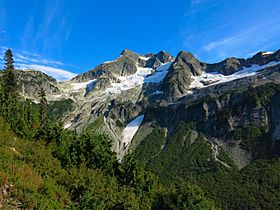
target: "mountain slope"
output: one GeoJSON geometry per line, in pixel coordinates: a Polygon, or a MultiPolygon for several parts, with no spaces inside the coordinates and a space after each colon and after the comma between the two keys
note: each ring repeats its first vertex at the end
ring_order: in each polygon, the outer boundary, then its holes
{"type": "MultiPolygon", "coordinates": [[[[71,81],[59,82],[35,72],[20,72],[23,84],[27,80],[31,80],[33,74],[37,74],[36,79],[43,82],[45,88],[51,87],[47,94],[50,117],[62,120],[66,129],[72,130],[80,134],[89,134],[104,133],[113,140],[112,148],[116,153],[120,162],[126,162],[125,155],[130,151],[135,152],[137,159],[160,178],[161,182],[173,189],[175,179],[179,179],[199,186],[224,209],[279,209],[279,190],[280,122],[280,51],[272,53],[261,52],[249,59],[229,58],[215,64],[208,64],[197,59],[189,52],[180,52],[175,59],[167,52],[161,51],[156,54],[141,55],[125,49],[119,57],[112,61],[106,62],[89,71],[75,77],[71,81]]],[[[34,93],[40,85],[22,86],[21,94],[36,101],[38,96],[34,93]]],[[[76,142],[72,145],[75,150],[81,143],[76,142]]],[[[92,161],[92,153],[85,153],[92,161]]],[[[161,200],[165,203],[165,198],[162,194],[161,200]]],[[[175,197],[174,203],[181,203],[175,197]]],[[[62,153],[61,157],[66,161],[62,153]]]]}
{"type": "MultiPolygon", "coordinates": [[[[56,83],[54,80],[49,82],[57,91],[48,93],[48,99],[64,105],[63,101],[70,99],[72,108],[66,110],[65,114],[59,115],[64,121],[66,128],[82,132],[93,125],[98,125],[98,130],[107,134],[114,140],[113,149],[122,157],[134,141],[140,143],[143,138],[149,134],[150,129],[143,131],[142,137],[137,139],[124,140],[128,124],[141,115],[145,116],[141,127],[149,128],[148,115],[153,116],[151,121],[160,121],[156,119],[163,114],[156,110],[162,110],[166,114],[160,123],[162,128],[167,129],[167,135],[171,135],[176,124],[177,113],[181,113],[181,117],[188,113],[192,104],[199,104],[194,108],[197,115],[193,121],[205,120],[205,126],[214,127],[214,123],[206,122],[207,118],[212,119],[211,113],[224,112],[232,102],[227,98],[231,91],[242,91],[251,86],[257,86],[269,83],[279,83],[279,71],[280,51],[273,53],[260,52],[251,58],[247,59],[230,58],[215,64],[208,64],[200,61],[188,52],[180,52],[175,59],[167,52],[161,51],[156,54],[150,54],[143,56],[128,50],[124,50],[117,59],[104,63],[89,71],[75,77],[70,81],[56,83]],[[208,103],[206,98],[213,98],[214,102],[208,103]]],[[[257,106],[252,108],[252,115],[261,115],[268,112],[265,108],[257,106]]],[[[242,163],[238,163],[239,167],[245,166],[245,155],[242,163]]],[[[241,120],[242,116],[234,116],[235,121],[241,120]]],[[[232,125],[230,125],[224,135],[230,132],[232,125]]],[[[209,137],[214,138],[214,134],[207,131],[209,137]]],[[[23,87],[31,94],[35,94],[23,87]]],[[[257,119],[252,119],[253,124],[257,119]]],[[[232,155],[233,160],[236,155],[232,155]]]]}

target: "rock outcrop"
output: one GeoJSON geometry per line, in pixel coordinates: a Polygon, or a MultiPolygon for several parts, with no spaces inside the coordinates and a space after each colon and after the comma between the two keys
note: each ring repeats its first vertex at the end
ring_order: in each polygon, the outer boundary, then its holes
{"type": "Polygon", "coordinates": [[[277,51],[273,53],[271,52],[260,52],[253,56],[253,57],[247,59],[233,58],[235,57],[228,58],[220,62],[212,64],[207,64],[206,72],[216,72],[220,73],[224,75],[230,75],[237,72],[237,71],[241,70],[245,67],[249,67],[253,65],[257,65],[261,66],[267,64],[271,62],[276,62],[280,61],[280,50],[277,51]]]}
{"type": "Polygon", "coordinates": [[[239,59],[232,57],[233,58],[228,58],[221,62],[213,64],[207,64],[206,72],[218,72],[224,75],[230,75],[240,70],[244,67],[245,61],[244,59],[239,59]]]}
{"type": "Polygon", "coordinates": [[[57,86],[57,81],[53,78],[42,72],[33,70],[19,70],[17,71],[16,71],[18,75],[18,87],[21,95],[27,98],[36,99],[38,99],[38,92],[42,87],[45,91],[47,96],[60,94],[60,90],[57,86]]]}
{"type": "Polygon", "coordinates": [[[145,67],[147,67],[155,69],[159,66],[165,63],[172,62],[174,60],[173,56],[172,56],[168,53],[164,51],[161,51],[157,53],[158,54],[152,55],[152,57],[148,60],[147,61],[145,67]]]}
{"type": "Polygon", "coordinates": [[[169,71],[165,78],[163,82],[163,86],[162,88],[165,94],[168,98],[177,98],[187,93],[190,88],[190,87],[192,80],[192,76],[200,76],[206,67],[206,64],[205,64],[201,62],[197,59],[190,53],[181,51],[177,56],[174,62],[173,63],[170,67],[169,71]]]}
{"type": "Polygon", "coordinates": [[[260,52],[255,55],[251,58],[249,58],[247,59],[245,64],[248,66],[249,65],[264,65],[269,63],[273,61],[278,62],[276,61],[280,61],[280,50],[277,51],[273,53],[265,52],[260,52]]]}
{"type": "Polygon", "coordinates": [[[128,50],[124,50],[116,60],[104,63],[89,71],[79,75],[73,78],[71,81],[76,82],[85,82],[93,79],[97,79],[102,75],[106,75],[110,77],[112,75],[116,77],[119,76],[126,76],[134,74],[137,70],[137,63],[140,58],[139,55],[133,52],[128,50]]]}

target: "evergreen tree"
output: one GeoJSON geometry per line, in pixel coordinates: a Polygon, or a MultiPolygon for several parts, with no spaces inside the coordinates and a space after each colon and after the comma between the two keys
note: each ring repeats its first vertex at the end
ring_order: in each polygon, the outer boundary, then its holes
{"type": "Polygon", "coordinates": [[[12,51],[9,48],[6,52],[4,57],[5,63],[3,77],[3,87],[6,98],[11,97],[16,97],[17,95],[17,88],[18,90],[17,83],[16,74],[14,66],[14,62],[13,55],[12,51]]]}
{"type": "Polygon", "coordinates": [[[40,110],[41,124],[43,127],[46,123],[47,117],[47,107],[48,103],[47,102],[45,90],[42,88],[41,88],[38,93],[40,101],[40,110]]]}
{"type": "Polygon", "coordinates": [[[14,70],[15,69],[14,67],[14,63],[13,54],[11,50],[12,49],[8,49],[5,54],[4,58],[5,62],[5,70],[9,70],[10,69],[14,70]]]}
{"type": "Polygon", "coordinates": [[[47,102],[45,90],[42,88],[41,87],[38,93],[40,100],[40,104],[45,107],[47,106],[47,102]]]}

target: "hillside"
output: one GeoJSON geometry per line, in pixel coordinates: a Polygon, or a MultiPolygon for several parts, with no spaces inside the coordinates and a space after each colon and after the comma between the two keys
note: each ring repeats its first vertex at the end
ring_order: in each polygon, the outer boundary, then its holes
{"type": "Polygon", "coordinates": [[[173,188],[168,188],[158,182],[156,177],[151,174],[132,156],[127,156],[123,163],[118,163],[115,153],[111,152],[109,139],[105,135],[85,133],[80,135],[64,130],[61,126],[49,120],[42,122],[35,116],[41,116],[33,104],[29,105],[15,98],[1,98],[0,121],[0,209],[143,209],[159,209],[163,206],[168,208],[179,205],[185,205],[191,208],[201,208],[216,209],[214,202],[204,196],[203,190],[196,186],[185,183],[179,193],[173,188]],[[183,201],[179,200],[180,196],[187,196],[183,201]],[[10,107],[10,101],[14,106],[10,107]],[[160,198],[165,198],[163,202],[160,198]]]}
{"type": "Polygon", "coordinates": [[[10,159],[30,168],[31,173],[42,179],[38,186],[26,186],[16,185],[15,176],[21,176],[5,170],[3,177],[11,177],[11,182],[3,182],[4,186],[15,186],[15,194],[11,194],[18,206],[26,205],[32,208],[46,208],[39,202],[53,198],[57,206],[52,208],[90,208],[99,207],[105,209],[143,209],[180,209],[185,205],[185,209],[279,209],[279,176],[280,134],[279,130],[280,120],[280,50],[273,53],[260,52],[248,59],[228,58],[218,63],[210,64],[200,61],[189,52],[179,52],[175,58],[165,51],[161,51],[155,54],[141,55],[125,49],[115,60],[102,63],[96,67],[67,81],[59,82],[44,74],[34,71],[17,71],[20,98],[6,98],[2,91],[2,124],[7,127],[9,122],[12,130],[6,129],[10,136],[19,136],[11,139],[11,143],[4,144],[2,149],[22,154],[25,150],[33,156],[29,162],[16,156],[3,156],[4,159],[10,159]],[[41,88],[46,89],[46,104],[45,109],[38,92],[41,88]],[[26,191],[30,191],[28,187],[34,187],[34,201],[28,201],[26,191]],[[47,195],[44,187],[45,179],[50,179],[51,193],[47,195]],[[12,141],[28,143],[25,149],[17,148],[12,141]],[[31,149],[40,148],[38,153],[50,158],[42,159],[31,149]],[[49,164],[54,165],[55,171],[49,171],[49,164]],[[80,172],[78,183],[73,181],[80,172]],[[192,207],[192,202],[197,202],[197,207],[192,207]],[[90,179],[91,175],[101,180],[90,179]],[[126,200],[129,195],[133,200],[126,200]]]}

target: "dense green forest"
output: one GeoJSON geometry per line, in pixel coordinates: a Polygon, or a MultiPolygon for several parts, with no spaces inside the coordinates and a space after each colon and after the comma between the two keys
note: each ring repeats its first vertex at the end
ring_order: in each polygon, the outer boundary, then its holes
{"type": "Polygon", "coordinates": [[[239,171],[235,166],[233,162],[225,152],[220,152],[218,158],[226,163],[231,167],[227,167],[215,161],[212,157],[211,145],[200,135],[195,139],[192,136],[192,124],[181,123],[173,134],[168,140],[168,145],[159,154],[160,146],[156,148],[150,147],[151,142],[156,141],[159,135],[161,135],[159,130],[154,130],[138,147],[136,154],[140,159],[145,161],[149,170],[153,172],[160,179],[162,183],[172,185],[177,178],[181,178],[186,182],[200,186],[208,198],[212,199],[223,209],[279,209],[280,205],[280,181],[279,177],[280,165],[280,158],[273,158],[268,160],[262,159],[258,159],[246,167],[239,171]]]}
{"type": "Polygon", "coordinates": [[[0,90],[0,207],[4,209],[20,208],[29,209],[219,209],[213,200],[206,197],[200,187],[195,184],[178,179],[170,185],[166,185],[148,170],[146,166],[138,161],[133,153],[127,155],[121,162],[117,160],[116,154],[111,151],[111,140],[106,136],[95,132],[94,126],[86,132],[80,135],[74,132],[63,129],[62,123],[49,120],[57,116],[49,116],[50,106],[45,97],[44,89],[39,90],[40,104],[37,105],[20,97],[17,93],[17,81],[12,53],[9,49],[5,55],[5,67],[2,74],[0,90]]]}
{"type": "MultiPolygon", "coordinates": [[[[223,209],[280,209],[280,172],[279,142],[273,143],[270,130],[252,125],[243,126],[231,131],[228,138],[242,140],[241,147],[248,151],[254,152],[253,161],[247,166],[238,170],[231,158],[227,155],[223,149],[220,149],[218,159],[227,164],[226,166],[214,160],[210,142],[206,141],[204,137],[197,127],[196,122],[182,122],[174,129],[173,133],[164,140],[164,132],[155,122],[153,131],[136,147],[136,158],[146,163],[146,167],[158,177],[163,183],[172,185],[173,181],[178,178],[201,187],[207,197],[212,199],[223,209]]],[[[271,106],[279,106],[280,84],[267,84],[257,87],[252,87],[241,92],[246,96],[241,104],[262,104],[269,111],[271,106]]],[[[225,119],[229,112],[233,112],[233,107],[228,106],[228,110],[221,112],[217,120],[225,119]]],[[[215,100],[213,99],[204,99],[207,100],[215,100]]]]}

